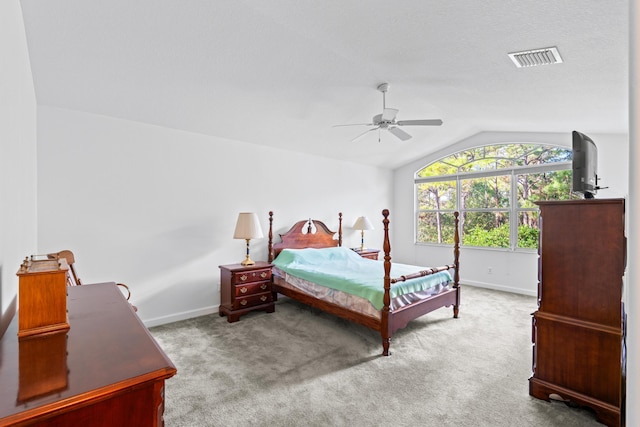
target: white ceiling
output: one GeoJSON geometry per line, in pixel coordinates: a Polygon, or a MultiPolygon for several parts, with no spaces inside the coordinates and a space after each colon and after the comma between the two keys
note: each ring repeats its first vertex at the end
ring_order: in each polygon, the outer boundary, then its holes
{"type": "Polygon", "coordinates": [[[627,133],[628,3],[622,0],[406,0],[402,1],[322,0],[21,0],[38,104],[66,108],[286,149],[394,168],[480,131],[567,132],[577,129],[587,133],[627,133]],[[403,127],[414,137],[403,143],[388,133],[372,132],[354,142],[349,141],[367,127],[331,127],[336,124],[368,122],[382,110],[382,97],[375,87],[388,81],[387,107],[399,108],[398,120],[442,118],[442,127],[403,127]],[[564,60],[563,64],[517,69],[507,56],[509,52],[557,46],[564,60]]]}

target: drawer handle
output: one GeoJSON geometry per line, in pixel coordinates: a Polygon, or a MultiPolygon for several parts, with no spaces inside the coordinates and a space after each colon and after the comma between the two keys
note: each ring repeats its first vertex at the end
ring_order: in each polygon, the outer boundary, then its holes
{"type": "Polygon", "coordinates": [[[240,290],[240,292],[244,294],[245,293],[246,293],[248,289],[246,287],[242,287],[240,290]]]}
{"type": "Polygon", "coordinates": [[[243,300],[241,300],[240,304],[243,306],[247,305],[247,300],[245,299],[243,300]]]}
{"type": "Polygon", "coordinates": [[[267,284],[262,283],[264,284],[260,285],[260,289],[265,290],[267,289],[267,284]]]}
{"type": "Polygon", "coordinates": [[[262,272],[260,276],[262,277],[260,278],[266,278],[268,274],[266,273],[268,272],[262,272]]]}
{"type": "Polygon", "coordinates": [[[260,300],[263,302],[265,302],[267,300],[267,296],[263,296],[265,295],[261,296],[260,300]]]}
{"type": "Polygon", "coordinates": [[[245,281],[247,279],[247,275],[243,274],[244,275],[240,276],[241,281],[245,281]]]}

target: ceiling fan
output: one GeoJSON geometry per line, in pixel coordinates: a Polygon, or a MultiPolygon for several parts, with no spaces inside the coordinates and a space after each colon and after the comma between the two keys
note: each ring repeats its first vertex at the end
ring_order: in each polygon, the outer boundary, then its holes
{"type": "MultiPolygon", "coordinates": [[[[439,126],[443,124],[442,120],[438,119],[406,120],[396,120],[396,116],[399,110],[391,108],[386,108],[386,93],[389,87],[389,83],[383,83],[377,86],[378,91],[382,92],[383,98],[383,113],[373,116],[371,123],[348,124],[336,125],[333,127],[348,126],[372,126],[374,127],[360,134],[351,140],[352,142],[360,138],[371,131],[385,129],[404,142],[412,137],[412,136],[400,128],[400,126],[439,126]]],[[[377,139],[380,141],[380,132],[377,139]]]]}

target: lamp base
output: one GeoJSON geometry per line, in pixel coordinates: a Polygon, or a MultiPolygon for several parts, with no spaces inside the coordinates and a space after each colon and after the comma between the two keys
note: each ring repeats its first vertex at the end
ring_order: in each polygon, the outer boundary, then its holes
{"type": "Polygon", "coordinates": [[[256,262],[252,260],[247,256],[245,260],[243,260],[240,264],[244,266],[250,265],[254,265],[255,263],[256,262]]]}
{"type": "Polygon", "coordinates": [[[245,266],[250,265],[254,265],[255,263],[254,261],[250,259],[250,248],[249,243],[250,245],[250,239],[245,239],[246,241],[246,256],[245,260],[241,262],[241,265],[245,266]]]}

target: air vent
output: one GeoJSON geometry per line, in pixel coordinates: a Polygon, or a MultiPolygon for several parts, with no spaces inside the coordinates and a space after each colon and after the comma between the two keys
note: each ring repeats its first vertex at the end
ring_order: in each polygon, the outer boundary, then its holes
{"type": "Polygon", "coordinates": [[[551,47],[549,48],[545,48],[519,52],[509,53],[508,55],[518,68],[553,64],[558,63],[562,63],[563,61],[556,47],[551,47]]]}

